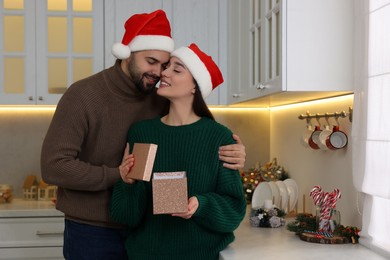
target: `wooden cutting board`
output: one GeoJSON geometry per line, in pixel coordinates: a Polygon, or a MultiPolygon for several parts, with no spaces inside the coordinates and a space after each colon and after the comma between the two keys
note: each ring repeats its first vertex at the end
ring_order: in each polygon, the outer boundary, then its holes
{"type": "Polygon", "coordinates": [[[350,243],[349,239],[345,237],[333,236],[335,237],[327,237],[319,235],[312,233],[301,233],[300,235],[300,239],[304,241],[313,243],[330,244],[341,244],[350,243]]]}

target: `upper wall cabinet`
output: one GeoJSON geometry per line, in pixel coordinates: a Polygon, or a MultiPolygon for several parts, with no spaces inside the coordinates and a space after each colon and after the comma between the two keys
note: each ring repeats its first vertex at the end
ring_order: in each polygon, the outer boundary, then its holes
{"type": "Polygon", "coordinates": [[[211,56],[219,66],[225,79],[224,83],[212,92],[210,96],[206,99],[207,104],[212,105],[218,105],[227,103],[227,33],[227,4],[228,0],[152,0],[148,1],[128,0],[117,0],[113,1],[105,1],[105,62],[106,67],[112,66],[115,60],[111,53],[111,48],[114,42],[121,42],[124,32],[124,23],[130,16],[136,13],[148,13],[158,9],[163,9],[166,13],[171,25],[172,35],[175,42],[175,47],[186,46],[194,42],[203,50],[211,56]]]}
{"type": "Polygon", "coordinates": [[[320,93],[351,92],[353,88],[353,0],[251,0],[229,1],[230,14],[232,18],[229,22],[230,33],[229,40],[229,55],[234,62],[229,62],[229,80],[231,84],[228,95],[229,102],[234,103],[267,96],[278,93],[291,92],[308,93],[306,92],[320,93]]]}
{"type": "Polygon", "coordinates": [[[38,105],[56,104],[69,85],[102,69],[104,53],[103,44],[103,1],[99,0],[0,0],[0,104],[19,105],[39,104],[38,105]]]}

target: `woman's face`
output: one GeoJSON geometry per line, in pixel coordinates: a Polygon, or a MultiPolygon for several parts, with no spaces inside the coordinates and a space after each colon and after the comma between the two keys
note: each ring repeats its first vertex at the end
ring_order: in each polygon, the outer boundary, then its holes
{"type": "Polygon", "coordinates": [[[181,60],[176,57],[171,57],[169,62],[166,67],[161,74],[161,82],[157,92],[158,95],[165,97],[171,100],[183,98],[192,98],[195,91],[195,84],[192,75],[188,69],[181,60]]]}

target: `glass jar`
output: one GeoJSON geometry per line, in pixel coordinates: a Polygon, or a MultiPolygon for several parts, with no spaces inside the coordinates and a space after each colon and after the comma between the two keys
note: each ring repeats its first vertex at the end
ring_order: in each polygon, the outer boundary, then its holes
{"type": "Polygon", "coordinates": [[[323,216],[321,219],[322,214],[322,210],[326,210],[319,207],[317,207],[316,210],[316,222],[317,230],[320,231],[333,233],[333,232],[341,223],[341,216],[340,211],[333,208],[330,209],[330,214],[327,216],[323,216]]]}

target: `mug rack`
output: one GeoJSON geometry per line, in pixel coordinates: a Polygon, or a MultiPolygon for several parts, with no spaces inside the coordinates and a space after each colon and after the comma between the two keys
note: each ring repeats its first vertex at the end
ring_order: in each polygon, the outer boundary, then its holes
{"type": "Polygon", "coordinates": [[[341,111],[342,112],[326,113],[322,114],[318,113],[314,114],[310,114],[308,110],[306,113],[307,114],[302,114],[297,117],[302,120],[305,119],[306,119],[309,124],[310,119],[315,118],[317,119],[322,118],[328,118],[333,117],[337,119],[339,118],[343,118],[348,117],[350,122],[352,122],[352,117],[353,111],[352,107],[349,107],[349,112],[341,111]]]}

